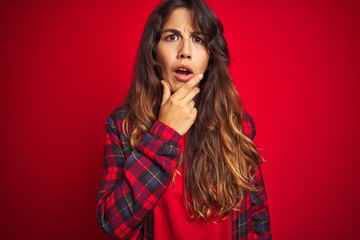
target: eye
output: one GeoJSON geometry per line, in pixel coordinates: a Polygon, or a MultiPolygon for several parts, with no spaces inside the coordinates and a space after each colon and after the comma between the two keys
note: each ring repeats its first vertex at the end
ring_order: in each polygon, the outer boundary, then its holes
{"type": "Polygon", "coordinates": [[[193,41],[197,43],[203,44],[204,42],[204,40],[199,37],[195,36],[194,38],[193,36],[193,41]]]}
{"type": "Polygon", "coordinates": [[[176,34],[173,34],[168,36],[164,39],[171,41],[174,41],[179,39],[179,38],[176,34]]]}

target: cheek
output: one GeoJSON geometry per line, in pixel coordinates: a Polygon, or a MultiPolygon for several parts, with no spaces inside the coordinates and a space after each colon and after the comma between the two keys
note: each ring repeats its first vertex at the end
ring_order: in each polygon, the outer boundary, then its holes
{"type": "Polygon", "coordinates": [[[207,67],[209,59],[209,55],[206,53],[204,53],[201,60],[201,67],[203,71],[205,71],[207,67]]]}
{"type": "Polygon", "coordinates": [[[206,68],[209,58],[209,54],[205,47],[202,46],[202,47],[197,48],[196,54],[198,57],[197,56],[197,61],[201,66],[206,68]]]}
{"type": "Polygon", "coordinates": [[[160,41],[156,50],[157,61],[160,66],[161,66],[163,71],[166,71],[171,62],[170,60],[171,60],[170,56],[171,54],[171,50],[166,44],[162,44],[160,41]]]}
{"type": "Polygon", "coordinates": [[[160,51],[158,55],[157,53],[157,61],[162,71],[164,72],[168,71],[169,65],[169,59],[167,59],[167,55],[162,52],[160,54],[160,51]]]}

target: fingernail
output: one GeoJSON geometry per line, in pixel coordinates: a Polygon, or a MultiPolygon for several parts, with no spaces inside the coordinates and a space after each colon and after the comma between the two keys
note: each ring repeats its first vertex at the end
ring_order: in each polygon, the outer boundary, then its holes
{"type": "Polygon", "coordinates": [[[203,74],[200,74],[199,77],[199,79],[202,79],[203,78],[203,74]]]}

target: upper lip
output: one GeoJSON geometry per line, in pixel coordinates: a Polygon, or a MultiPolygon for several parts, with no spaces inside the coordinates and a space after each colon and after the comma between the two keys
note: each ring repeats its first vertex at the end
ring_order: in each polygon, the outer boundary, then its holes
{"type": "Polygon", "coordinates": [[[187,69],[190,73],[194,73],[193,72],[190,66],[188,65],[182,64],[178,66],[177,66],[174,71],[175,72],[181,68],[187,69]]]}

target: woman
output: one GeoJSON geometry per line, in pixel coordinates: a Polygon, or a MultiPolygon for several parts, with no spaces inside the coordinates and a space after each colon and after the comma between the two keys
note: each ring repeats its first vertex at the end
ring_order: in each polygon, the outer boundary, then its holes
{"type": "Polygon", "coordinates": [[[107,119],[105,143],[104,175],[97,201],[98,205],[97,212],[99,225],[104,231],[115,239],[271,239],[270,220],[263,181],[260,168],[261,158],[254,143],[255,127],[253,120],[242,108],[240,99],[229,74],[228,67],[230,59],[221,23],[203,0],[168,0],[161,3],[149,17],[140,43],[133,81],[123,106],[114,110],[107,119]]]}

